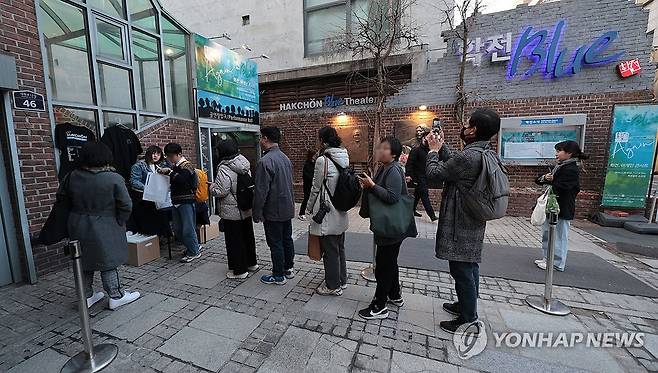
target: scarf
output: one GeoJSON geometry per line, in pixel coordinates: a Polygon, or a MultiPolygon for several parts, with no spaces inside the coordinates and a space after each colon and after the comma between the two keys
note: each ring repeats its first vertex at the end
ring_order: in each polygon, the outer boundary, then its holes
{"type": "Polygon", "coordinates": [[[561,168],[566,165],[573,163],[575,163],[579,160],[576,158],[571,158],[563,161],[559,161],[552,170],[551,173],[553,175],[561,168]]]}

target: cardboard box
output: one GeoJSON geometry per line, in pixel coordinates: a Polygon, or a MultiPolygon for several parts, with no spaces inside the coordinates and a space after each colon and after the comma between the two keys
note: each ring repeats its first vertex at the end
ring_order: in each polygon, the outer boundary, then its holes
{"type": "Polygon", "coordinates": [[[160,258],[160,252],[159,237],[155,235],[153,236],[142,236],[140,237],[128,236],[128,264],[134,266],[140,266],[144,264],[160,258]]]}
{"type": "Polygon", "coordinates": [[[210,218],[210,224],[197,227],[197,235],[199,239],[199,244],[204,244],[211,240],[219,237],[220,233],[219,229],[219,225],[220,217],[216,215],[212,215],[210,218]]]}

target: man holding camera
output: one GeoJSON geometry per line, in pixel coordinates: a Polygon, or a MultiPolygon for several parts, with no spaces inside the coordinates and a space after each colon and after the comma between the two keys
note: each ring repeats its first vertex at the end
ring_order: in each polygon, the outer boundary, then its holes
{"type": "Polygon", "coordinates": [[[426,127],[418,126],[416,132],[417,145],[410,152],[405,169],[406,171],[406,181],[413,183],[414,193],[414,215],[420,218],[421,214],[416,211],[417,204],[421,199],[425,210],[432,222],[438,219],[436,216],[429,197],[429,191],[426,174],[426,162],[429,149],[426,138],[431,133],[426,127]]]}
{"type": "Polygon", "coordinates": [[[254,223],[263,222],[267,243],[270,248],[273,268],[273,274],[261,276],[261,282],[268,284],[284,285],[288,279],[294,278],[294,245],[292,237],[292,220],[294,216],[293,177],[292,164],[288,157],[280,150],[278,144],[281,138],[281,133],[278,127],[261,127],[260,145],[264,152],[263,157],[258,161],[255,173],[255,180],[254,197],[252,213],[254,223]]]}

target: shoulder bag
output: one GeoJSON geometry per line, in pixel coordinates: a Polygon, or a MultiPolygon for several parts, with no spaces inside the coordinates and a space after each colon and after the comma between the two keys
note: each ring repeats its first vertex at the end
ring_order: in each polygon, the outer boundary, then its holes
{"type": "MultiPolygon", "coordinates": [[[[403,190],[404,194],[401,193],[400,198],[397,203],[391,204],[385,203],[371,193],[368,193],[368,200],[370,216],[370,229],[376,237],[389,238],[404,238],[418,234],[410,231],[414,221],[413,210],[414,198],[409,195],[404,182],[403,183],[403,190]]],[[[384,179],[384,184],[387,176],[385,174],[384,179]]],[[[413,229],[415,232],[415,223],[413,229]]]]}

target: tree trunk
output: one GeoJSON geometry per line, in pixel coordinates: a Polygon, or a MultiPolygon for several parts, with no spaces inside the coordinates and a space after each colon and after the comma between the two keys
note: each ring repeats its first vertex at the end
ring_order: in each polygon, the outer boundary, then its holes
{"type": "Polygon", "coordinates": [[[380,133],[381,123],[384,109],[385,93],[385,82],[383,60],[377,59],[375,61],[377,68],[377,98],[375,118],[373,133],[373,144],[371,158],[370,168],[374,174],[377,165],[376,158],[376,149],[381,136],[380,133]]]}

